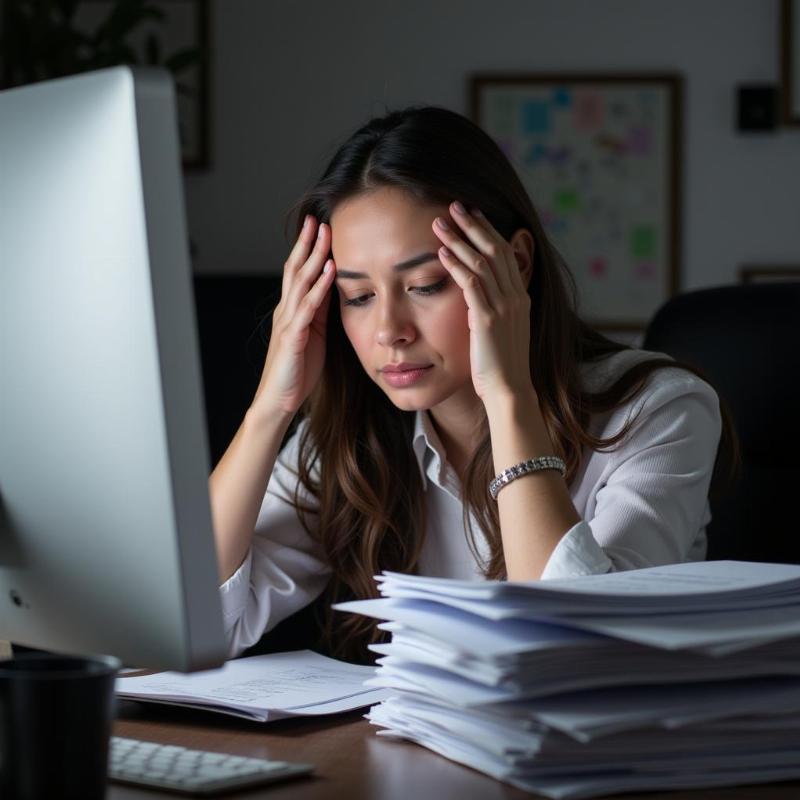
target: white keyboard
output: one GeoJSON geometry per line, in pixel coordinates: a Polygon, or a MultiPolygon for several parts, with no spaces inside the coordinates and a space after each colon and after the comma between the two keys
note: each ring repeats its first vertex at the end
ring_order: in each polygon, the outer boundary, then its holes
{"type": "Polygon", "coordinates": [[[190,749],[183,747],[112,736],[110,743],[108,778],[112,781],[194,795],[209,795],[305,775],[313,771],[313,765],[244,757],[223,753],[190,749]]]}

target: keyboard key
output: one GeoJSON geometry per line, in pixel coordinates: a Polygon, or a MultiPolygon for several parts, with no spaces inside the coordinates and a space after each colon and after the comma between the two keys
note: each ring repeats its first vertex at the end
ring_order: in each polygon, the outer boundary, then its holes
{"type": "Polygon", "coordinates": [[[179,746],[140,741],[123,737],[112,737],[109,760],[109,780],[179,792],[197,794],[212,794],[244,787],[307,775],[313,770],[313,765],[269,760],[208,751],[195,750],[179,746]]]}

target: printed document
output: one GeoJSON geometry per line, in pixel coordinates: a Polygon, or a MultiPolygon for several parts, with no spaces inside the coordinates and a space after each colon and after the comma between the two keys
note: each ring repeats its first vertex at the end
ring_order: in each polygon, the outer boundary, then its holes
{"type": "Polygon", "coordinates": [[[119,676],[116,682],[116,695],[124,699],[161,702],[226,713],[260,721],[265,721],[294,716],[340,713],[376,703],[388,696],[388,692],[363,686],[364,681],[374,675],[374,668],[338,661],[307,650],[248,657],[229,661],[223,667],[189,674],[168,671],[144,676],[119,676]]]}

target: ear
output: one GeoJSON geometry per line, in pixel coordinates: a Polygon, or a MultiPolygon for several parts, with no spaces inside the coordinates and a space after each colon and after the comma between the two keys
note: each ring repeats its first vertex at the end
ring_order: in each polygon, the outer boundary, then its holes
{"type": "Polygon", "coordinates": [[[520,228],[513,235],[510,241],[520,272],[521,279],[526,288],[528,287],[532,274],[535,245],[532,234],[526,229],[520,228]]]}

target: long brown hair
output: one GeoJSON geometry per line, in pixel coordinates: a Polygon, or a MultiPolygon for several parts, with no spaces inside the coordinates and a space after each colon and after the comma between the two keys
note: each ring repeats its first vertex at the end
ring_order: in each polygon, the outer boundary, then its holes
{"type": "MultiPolygon", "coordinates": [[[[567,265],[548,238],[531,201],[509,161],[494,141],[474,123],[457,113],[438,107],[417,106],[385,114],[361,127],[338,149],[319,181],[296,203],[295,240],[307,213],[328,224],[338,203],[385,186],[402,189],[421,204],[446,205],[457,199],[469,208],[479,208],[507,241],[521,227],[531,232],[535,243],[534,262],[528,290],[531,300],[531,376],[550,437],[567,464],[566,480],[569,485],[581,467],[583,448],[610,450],[625,437],[635,419],[610,439],[600,439],[587,432],[590,415],[614,409],[634,398],[656,369],[676,366],[708,379],[690,365],[659,357],[636,364],[599,393],[588,393],[581,382],[580,365],[629,348],[591,329],[578,317],[576,287],[567,265]]],[[[386,569],[409,573],[416,571],[425,531],[425,506],[421,474],[410,444],[416,413],[397,408],[364,371],[344,331],[336,295],[329,304],[326,359],[322,378],[298,414],[309,419],[300,441],[299,483],[317,499],[318,510],[302,505],[298,486],[294,499],[299,518],[309,534],[319,540],[333,573],[324,598],[326,642],[331,653],[363,661],[367,643],[382,638],[374,623],[362,616],[331,613],[331,602],[377,596],[373,576],[386,569]]],[[[472,552],[478,555],[469,512],[477,519],[489,545],[489,558],[482,568],[487,579],[503,579],[506,573],[497,507],[486,490],[494,474],[488,422],[484,413],[479,444],[468,464],[462,487],[464,525],[472,552]]],[[[723,432],[714,476],[738,462],[736,438],[727,410],[722,402],[723,432]]]]}

